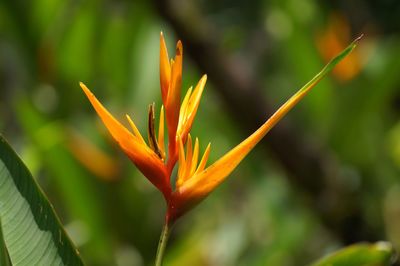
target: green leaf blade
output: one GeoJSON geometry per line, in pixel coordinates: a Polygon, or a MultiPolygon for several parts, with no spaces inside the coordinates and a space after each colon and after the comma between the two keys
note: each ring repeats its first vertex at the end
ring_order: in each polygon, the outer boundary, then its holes
{"type": "Polygon", "coordinates": [[[391,244],[387,242],[378,242],[374,244],[356,244],[342,249],[334,253],[323,258],[311,266],[340,266],[344,265],[349,266],[387,266],[391,265],[391,260],[394,254],[394,252],[391,244]]]}
{"type": "Polygon", "coordinates": [[[0,265],[5,266],[10,266],[12,265],[10,260],[9,256],[5,243],[3,236],[1,218],[0,220],[0,265]]]}
{"type": "Polygon", "coordinates": [[[26,167],[2,136],[0,136],[0,215],[2,222],[2,228],[6,250],[7,250],[11,261],[13,265],[84,265],[76,249],[65,232],[51,205],[35,181],[26,167]]]}

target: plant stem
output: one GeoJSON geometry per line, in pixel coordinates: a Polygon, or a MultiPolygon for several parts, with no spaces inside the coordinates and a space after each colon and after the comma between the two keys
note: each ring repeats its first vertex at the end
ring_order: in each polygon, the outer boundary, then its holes
{"type": "Polygon", "coordinates": [[[169,222],[166,222],[163,228],[161,233],[156,256],[155,266],[162,266],[162,263],[166,246],[169,238],[170,232],[170,227],[168,223],[169,222]]]}

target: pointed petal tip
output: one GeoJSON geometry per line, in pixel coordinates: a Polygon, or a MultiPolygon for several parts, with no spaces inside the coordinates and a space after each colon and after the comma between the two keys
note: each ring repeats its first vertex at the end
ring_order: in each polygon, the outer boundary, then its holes
{"type": "Polygon", "coordinates": [[[204,85],[206,82],[208,77],[207,74],[204,74],[201,79],[201,81],[204,85]]]}
{"type": "Polygon", "coordinates": [[[79,86],[83,89],[85,89],[83,90],[87,89],[87,87],[83,82],[79,82],[79,86]]]}
{"type": "Polygon", "coordinates": [[[83,90],[87,97],[91,97],[95,96],[93,94],[83,82],[80,82],[79,84],[82,90],[83,90]]]}
{"type": "Polygon", "coordinates": [[[355,48],[359,43],[364,36],[363,32],[362,34],[361,34],[355,39],[354,40],[350,45],[350,47],[355,48]]]}
{"type": "Polygon", "coordinates": [[[181,40],[178,40],[177,44],[176,45],[176,56],[178,56],[182,55],[183,51],[183,46],[181,40]]]}
{"type": "Polygon", "coordinates": [[[354,43],[358,43],[364,36],[364,33],[361,33],[354,41],[354,43]]]}
{"type": "Polygon", "coordinates": [[[160,31],[160,43],[165,43],[165,40],[164,35],[162,31],[160,31]]]}

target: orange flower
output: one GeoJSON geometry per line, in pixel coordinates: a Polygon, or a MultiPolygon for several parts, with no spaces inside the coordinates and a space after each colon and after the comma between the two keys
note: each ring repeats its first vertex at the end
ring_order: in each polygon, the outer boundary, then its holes
{"type": "Polygon", "coordinates": [[[168,206],[166,221],[169,225],[200,202],[206,197],[220,184],[224,181],[227,177],[275,124],[288,113],[328,72],[354,49],[359,38],[357,39],[324,67],[314,78],[305,85],[273,114],[262,126],[246,139],[211,165],[206,167],[207,160],[210,152],[210,143],[199,162],[199,140],[195,138],[194,145],[190,132],[207,78],[206,74],[201,78],[194,90],[189,89],[181,104],[181,90],[183,47],[179,40],[176,47],[176,55],[174,61],[169,59],[164,39],[161,32],[160,39],[160,82],[162,98],[165,108],[168,133],[168,156],[166,156],[164,145],[164,114],[163,107],[161,107],[158,139],[156,136],[154,122],[154,104],[150,105],[149,112],[148,134],[149,144],[146,143],[132,120],[127,116],[129,122],[132,128],[132,133],[117,121],[101,104],[83,83],[80,84],[92,105],[113,137],[123,150],[139,169],[164,195],[168,206]],[[177,161],[179,165],[176,181],[175,189],[172,189],[171,180],[172,171],[177,161]]]}

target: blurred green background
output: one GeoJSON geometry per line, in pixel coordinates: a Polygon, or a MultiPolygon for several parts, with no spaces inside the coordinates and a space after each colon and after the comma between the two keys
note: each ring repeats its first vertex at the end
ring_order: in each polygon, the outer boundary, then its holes
{"type": "Polygon", "coordinates": [[[165,206],[161,194],[142,176],[113,142],[78,86],[82,80],[115,115],[122,119],[126,112],[132,116],[142,132],[146,132],[147,106],[154,101],[158,107],[161,103],[158,72],[159,32],[164,32],[171,56],[176,40],[182,39],[184,47],[183,89],[196,84],[202,74],[207,73],[209,78],[192,132],[199,137],[202,152],[208,142],[212,143],[210,162],[214,161],[254,130],[282,103],[321,69],[325,63],[361,33],[365,35],[358,48],[266,137],[221,187],[176,225],[167,249],[166,265],[304,265],[341,246],[360,241],[389,240],[400,249],[400,74],[400,2],[395,0],[379,1],[333,1],[295,0],[273,1],[205,0],[121,1],[0,0],[0,131],[12,143],[49,197],[88,265],[152,265],[164,216],[165,206]]]}

